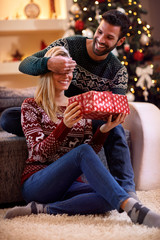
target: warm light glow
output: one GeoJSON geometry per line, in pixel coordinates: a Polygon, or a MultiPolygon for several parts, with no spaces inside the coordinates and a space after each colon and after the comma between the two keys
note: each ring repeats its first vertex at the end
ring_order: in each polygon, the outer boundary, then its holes
{"type": "Polygon", "coordinates": [[[87,11],[87,7],[85,7],[84,6],[83,11],[87,11]]]}
{"type": "Polygon", "coordinates": [[[157,82],[157,80],[153,80],[152,78],[152,83],[155,85],[157,82]]]}
{"type": "Polygon", "coordinates": [[[128,62],[125,62],[126,67],[128,64],[128,62]]]}
{"type": "Polygon", "coordinates": [[[123,61],[121,61],[122,65],[124,65],[126,63],[123,61]]]}
{"type": "Polygon", "coordinates": [[[128,38],[130,35],[130,33],[127,33],[128,38]]]}
{"type": "Polygon", "coordinates": [[[91,21],[92,21],[92,17],[89,17],[88,20],[91,21]]]}
{"type": "MultiPolygon", "coordinates": [[[[66,11],[66,5],[67,4],[63,4],[64,0],[60,1],[53,1],[53,4],[56,6],[52,7],[50,5],[50,1],[41,0],[39,1],[35,0],[35,1],[28,0],[22,1],[24,0],[19,0],[13,1],[7,0],[5,1],[1,1],[3,2],[1,5],[1,14],[0,18],[1,20],[3,19],[14,20],[14,19],[18,20],[22,20],[26,19],[30,21],[27,17],[24,10],[28,3],[34,2],[38,5],[40,9],[40,13],[36,19],[36,20],[47,19],[56,19],[54,18],[62,19],[66,19],[67,12],[66,11]],[[55,13],[54,11],[55,9],[55,13]]],[[[15,21],[15,27],[17,23],[15,21]]],[[[35,25],[35,29],[37,28],[35,25]]],[[[77,2],[77,1],[78,0],[74,1],[77,2]]],[[[32,11],[32,10],[33,9],[29,10],[32,11]]]]}
{"type": "Polygon", "coordinates": [[[132,26],[130,26],[129,29],[132,30],[132,26]]]}
{"type": "Polygon", "coordinates": [[[95,4],[98,5],[100,3],[97,1],[95,1],[95,4]]]}
{"type": "Polygon", "coordinates": [[[149,30],[150,27],[151,26],[147,24],[146,26],[149,30]]]}
{"type": "Polygon", "coordinates": [[[142,8],[142,5],[141,4],[137,5],[140,7],[138,8],[142,8]]]}
{"type": "Polygon", "coordinates": [[[141,49],[139,49],[139,52],[142,53],[144,51],[141,49]]]}
{"type": "Polygon", "coordinates": [[[139,36],[141,33],[141,31],[139,29],[138,32],[139,36]]]}
{"type": "Polygon", "coordinates": [[[152,64],[149,65],[151,66],[149,67],[154,68],[154,65],[152,64]]]}
{"type": "Polygon", "coordinates": [[[135,12],[132,14],[136,16],[137,14],[137,12],[135,12]]]}
{"type": "Polygon", "coordinates": [[[78,0],[74,0],[75,4],[77,1],[78,0]]]}
{"type": "Polygon", "coordinates": [[[136,76],[134,79],[134,80],[136,83],[138,79],[137,78],[136,76]]]}
{"type": "Polygon", "coordinates": [[[132,3],[136,5],[138,3],[135,1],[132,3]]]}
{"type": "Polygon", "coordinates": [[[132,93],[135,93],[135,91],[133,87],[131,87],[130,90],[132,93]]]}
{"type": "Polygon", "coordinates": [[[123,56],[123,59],[127,59],[127,57],[125,56],[123,56]]]}
{"type": "Polygon", "coordinates": [[[127,11],[131,14],[132,14],[132,10],[127,11]]]}
{"type": "Polygon", "coordinates": [[[111,7],[113,5],[110,3],[108,3],[108,7],[111,7]]]}
{"type": "Polygon", "coordinates": [[[133,49],[130,49],[130,53],[133,53],[133,49]]]}

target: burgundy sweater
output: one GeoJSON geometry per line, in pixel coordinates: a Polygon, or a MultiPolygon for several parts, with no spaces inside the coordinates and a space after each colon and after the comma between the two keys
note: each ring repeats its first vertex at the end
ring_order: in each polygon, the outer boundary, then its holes
{"type": "Polygon", "coordinates": [[[96,153],[98,153],[102,147],[109,133],[101,133],[99,128],[93,136],[92,131],[92,121],[89,119],[82,119],[71,128],[66,127],[63,121],[63,113],[67,107],[60,107],[61,113],[57,113],[57,121],[55,122],[52,121],[41,107],[37,105],[37,104],[33,98],[27,98],[23,103],[21,109],[22,115],[21,120],[22,126],[26,139],[28,150],[28,158],[26,161],[24,170],[22,176],[22,183],[33,174],[38,171],[44,168],[61,157],[66,153],[83,143],[89,144],[92,146],[96,153]]]}

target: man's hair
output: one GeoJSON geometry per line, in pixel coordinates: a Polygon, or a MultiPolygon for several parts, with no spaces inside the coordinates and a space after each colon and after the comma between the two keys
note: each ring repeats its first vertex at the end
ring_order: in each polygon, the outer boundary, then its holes
{"type": "Polygon", "coordinates": [[[104,20],[110,24],[114,26],[120,26],[121,28],[121,32],[119,38],[119,39],[125,36],[127,33],[129,29],[129,27],[131,24],[129,19],[127,15],[126,14],[121,12],[122,11],[114,10],[110,10],[102,14],[102,20],[104,20]]]}

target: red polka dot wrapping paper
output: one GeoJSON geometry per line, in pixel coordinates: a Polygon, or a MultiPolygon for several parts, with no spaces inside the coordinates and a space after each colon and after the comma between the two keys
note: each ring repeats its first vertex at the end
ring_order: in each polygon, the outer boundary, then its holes
{"type": "Polygon", "coordinates": [[[106,120],[111,113],[114,117],[114,115],[118,115],[120,113],[124,113],[129,114],[130,112],[127,96],[118,94],[112,94],[112,92],[105,91],[103,92],[94,91],[91,91],[75,96],[69,98],[69,104],[73,103],[74,102],[78,102],[82,107],[82,113],[84,118],[89,119],[99,119],[106,120]]]}

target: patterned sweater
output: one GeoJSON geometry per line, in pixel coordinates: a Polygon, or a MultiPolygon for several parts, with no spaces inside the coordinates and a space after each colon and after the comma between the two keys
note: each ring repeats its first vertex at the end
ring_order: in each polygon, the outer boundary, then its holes
{"type": "Polygon", "coordinates": [[[84,143],[89,144],[92,146],[96,153],[98,153],[103,145],[109,133],[101,133],[99,128],[93,136],[92,134],[92,121],[88,119],[82,119],[71,128],[66,127],[63,121],[63,113],[67,107],[60,107],[60,113],[57,114],[57,121],[55,122],[52,121],[41,107],[37,105],[37,104],[33,98],[27,98],[23,103],[21,108],[22,112],[21,119],[22,127],[26,138],[28,150],[28,156],[22,177],[22,183],[29,177],[34,173],[44,168],[77,146],[84,143]]]}
{"type": "Polygon", "coordinates": [[[19,67],[19,70],[24,73],[37,76],[38,75],[43,74],[48,72],[47,65],[48,58],[44,56],[47,51],[52,47],[57,46],[64,46],[69,52],[72,58],[76,61],[77,65],[75,69],[73,79],[68,90],[65,92],[68,97],[92,90],[99,91],[111,91],[116,94],[120,94],[124,95],[126,93],[128,78],[126,67],[121,64],[117,57],[110,53],[108,55],[106,59],[101,61],[95,61],[89,57],[86,47],[86,42],[87,38],[82,36],[73,36],[62,39],[59,39],[51,44],[45,49],[23,60],[19,67]]]}

